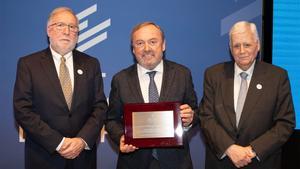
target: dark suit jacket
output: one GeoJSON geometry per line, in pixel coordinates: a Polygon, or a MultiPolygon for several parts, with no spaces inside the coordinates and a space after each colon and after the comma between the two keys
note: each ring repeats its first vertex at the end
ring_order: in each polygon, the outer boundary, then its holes
{"type": "Polygon", "coordinates": [[[25,151],[25,169],[63,169],[66,162],[66,160],[58,154],[55,150],[64,137],[80,137],[86,141],[91,150],[85,150],[75,159],[71,160],[75,168],[96,169],[96,141],[105,119],[107,107],[106,98],[103,92],[103,84],[99,62],[94,58],[75,50],[73,52],[74,76],[74,89],[71,110],[69,110],[62,91],[51,53],[49,48],[19,59],[14,91],[14,108],[15,118],[19,125],[24,129],[26,134],[25,151]],[[78,70],[82,70],[82,74],[78,74],[78,70]]]}
{"type": "Polygon", "coordinates": [[[251,145],[261,161],[254,158],[252,163],[244,168],[263,169],[273,169],[280,168],[281,151],[281,147],[287,140],[292,132],[295,125],[295,118],[288,76],[286,71],[280,68],[263,62],[257,61],[255,65],[253,75],[249,87],[238,128],[236,126],[233,94],[234,78],[234,62],[228,62],[216,65],[209,68],[205,71],[204,92],[200,113],[201,127],[206,138],[208,145],[206,153],[206,169],[220,169],[235,168],[231,161],[227,157],[220,159],[230,145],[235,144],[243,146],[251,145]],[[261,89],[258,88],[261,84],[261,89]]]}
{"type": "MultiPolygon", "coordinates": [[[[111,86],[109,110],[108,113],[108,120],[106,124],[106,129],[114,142],[119,146],[120,137],[124,134],[123,121],[123,105],[126,103],[142,103],[144,102],[139,83],[136,64],[116,74],[113,78],[111,86]]],[[[160,102],[167,101],[178,101],[184,104],[189,104],[197,113],[197,100],[193,85],[191,74],[187,68],[183,66],[170,61],[164,60],[164,71],[161,92],[159,100],[160,102]]],[[[186,136],[184,136],[184,146],[180,148],[164,148],[158,149],[159,160],[163,169],[192,169],[192,164],[189,149],[189,145],[186,136]]],[[[152,149],[139,149],[132,153],[119,153],[117,169],[147,169],[152,157],[152,149]]]]}

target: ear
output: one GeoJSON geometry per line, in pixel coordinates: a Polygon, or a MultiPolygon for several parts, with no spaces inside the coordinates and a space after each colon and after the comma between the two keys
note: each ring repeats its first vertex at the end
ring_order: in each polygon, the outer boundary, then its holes
{"type": "Polygon", "coordinates": [[[260,51],[260,43],[261,42],[257,41],[257,50],[260,51]]]}
{"type": "Polygon", "coordinates": [[[166,41],[167,40],[164,40],[162,46],[162,51],[164,52],[165,51],[166,41]]]}
{"type": "Polygon", "coordinates": [[[46,29],[47,32],[48,38],[51,33],[51,29],[48,25],[46,29]]]}
{"type": "Polygon", "coordinates": [[[132,48],[132,52],[135,56],[135,51],[133,46],[130,48],[132,48]]]}

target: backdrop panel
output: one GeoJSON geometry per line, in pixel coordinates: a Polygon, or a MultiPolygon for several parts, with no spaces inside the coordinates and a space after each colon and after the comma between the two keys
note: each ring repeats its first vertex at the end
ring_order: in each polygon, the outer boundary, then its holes
{"type": "MultiPolygon", "coordinates": [[[[256,23],[260,33],[261,29],[261,0],[206,0],[202,1],[196,0],[183,1],[179,0],[166,1],[158,0],[125,0],[121,1],[113,0],[28,0],[24,1],[10,0],[1,0],[0,11],[0,47],[1,51],[0,74],[0,132],[1,136],[0,143],[1,154],[0,161],[0,168],[19,169],[24,168],[24,143],[19,141],[18,129],[13,117],[12,102],[12,95],[18,58],[48,47],[46,32],[46,21],[51,10],[59,6],[67,6],[73,9],[80,19],[81,27],[78,49],[99,59],[102,67],[106,95],[108,96],[110,89],[110,82],[113,75],[117,72],[133,63],[133,57],[130,50],[130,32],[134,25],[144,21],[154,21],[164,29],[166,37],[166,58],[183,64],[191,69],[195,86],[199,100],[201,99],[202,91],[203,71],[210,65],[230,59],[228,48],[228,30],[233,23],[239,20],[248,20],[256,23]]],[[[117,154],[114,147],[109,142],[103,131],[98,150],[98,168],[105,169],[115,169],[117,154]]],[[[190,139],[191,152],[195,169],[200,169],[204,168],[205,147],[202,141],[199,129],[195,129],[190,139]]]]}

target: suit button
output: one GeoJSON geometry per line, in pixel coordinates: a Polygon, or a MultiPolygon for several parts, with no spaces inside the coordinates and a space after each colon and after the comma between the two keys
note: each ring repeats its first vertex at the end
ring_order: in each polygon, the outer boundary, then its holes
{"type": "Polygon", "coordinates": [[[71,118],[72,116],[72,114],[68,114],[68,117],[71,118]]]}

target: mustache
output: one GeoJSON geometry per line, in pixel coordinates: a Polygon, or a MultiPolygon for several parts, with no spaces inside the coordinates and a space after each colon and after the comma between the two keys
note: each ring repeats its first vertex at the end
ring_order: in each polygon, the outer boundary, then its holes
{"type": "Polygon", "coordinates": [[[143,56],[147,55],[151,55],[154,56],[155,54],[156,53],[152,50],[143,50],[142,53],[143,56]]]}

